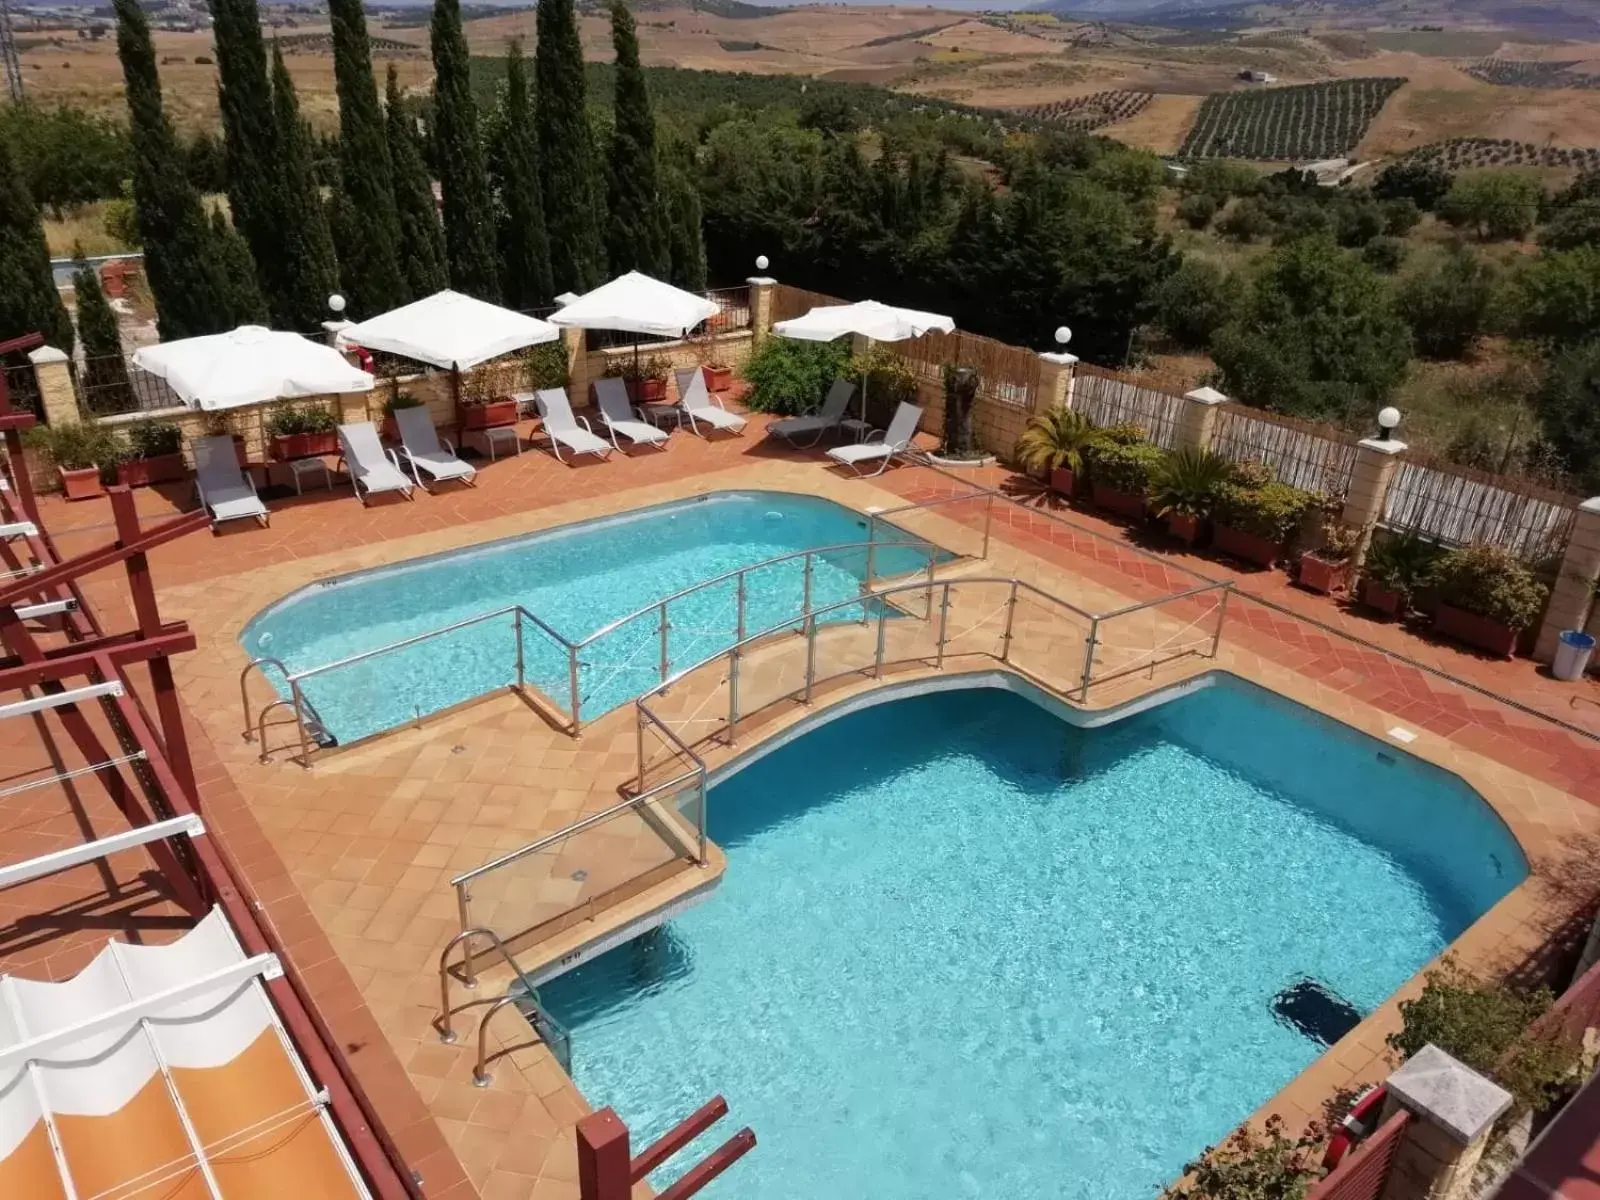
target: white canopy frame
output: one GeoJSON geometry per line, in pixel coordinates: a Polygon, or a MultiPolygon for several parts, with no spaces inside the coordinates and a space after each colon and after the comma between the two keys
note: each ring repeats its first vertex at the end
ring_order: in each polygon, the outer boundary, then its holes
{"type": "Polygon", "coordinates": [[[463,372],[497,357],[558,339],[561,331],[552,323],[448,289],[340,330],[335,345],[387,352],[447,370],[463,372]]]}
{"type": "MultiPolygon", "coordinates": [[[[551,317],[551,323],[564,328],[614,331],[668,339],[686,338],[695,328],[719,313],[720,307],[713,301],[635,271],[631,271],[591,291],[571,299],[551,317]]],[[[634,367],[638,365],[639,347],[636,341],[633,346],[634,367]]]]}
{"type": "Polygon", "coordinates": [[[336,349],[293,333],[275,331],[256,326],[242,326],[232,331],[146,346],[135,352],[132,365],[160,378],[191,410],[218,411],[285,399],[331,394],[365,393],[373,388],[373,376],[351,365],[336,349]]]}

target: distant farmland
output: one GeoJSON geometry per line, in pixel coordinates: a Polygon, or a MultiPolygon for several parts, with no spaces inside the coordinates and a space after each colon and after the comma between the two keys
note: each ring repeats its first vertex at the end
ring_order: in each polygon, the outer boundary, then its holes
{"type": "Polygon", "coordinates": [[[1189,158],[1222,157],[1264,160],[1310,160],[1343,156],[1353,151],[1392,94],[1407,81],[1397,77],[1370,77],[1255,90],[1214,93],[1206,98],[1179,153],[1189,158]]]}

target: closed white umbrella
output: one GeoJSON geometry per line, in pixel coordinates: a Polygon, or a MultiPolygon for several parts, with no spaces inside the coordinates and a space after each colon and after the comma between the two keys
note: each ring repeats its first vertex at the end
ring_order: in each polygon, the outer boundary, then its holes
{"type": "Polygon", "coordinates": [[[293,333],[273,331],[257,326],[243,326],[229,332],[186,339],[141,348],[133,355],[133,365],[161,378],[192,409],[212,411],[261,403],[275,399],[370,391],[374,385],[373,376],[352,366],[337,350],[293,333]]]}
{"type": "Polygon", "coordinates": [[[395,354],[446,369],[464,370],[521,348],[557,340],[561,331],[548,322],[448,289],[342,330],[336,339],[339,346],[356,346],[395,354]]]}
{"type": "Polygon", "coordinates": [[[845,335],[860,335],[875,341],[896,342],[921,336],[930,332],[952,333],[955,328],[954,321],[948,316],[893,306],[868,300],[851,304],[815,307],[803,316],[775,323],[772,332],[788,338],[813,341],[830,341],[845,335]]]}
{"type": "Polygon", "coordinates": [[[562,327],[629,332],[664,338],[683,337],[700,324],[718,313],[718,304],[706,298],[633,271],[572,300],[550,317],[552,323],[562,327]]]}

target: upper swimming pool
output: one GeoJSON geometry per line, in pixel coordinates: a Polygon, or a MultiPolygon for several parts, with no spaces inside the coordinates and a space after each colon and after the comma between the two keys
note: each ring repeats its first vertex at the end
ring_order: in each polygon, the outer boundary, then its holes
{"type": "MultiPolygon", "coordinates": [[[[272,656],[297,673],[519,604],[572,642],[692,585],[793,552],[866,542],[869,522],[860,514],[825,499],[775,492],[715,492],[700,497],[335,578],[300,589],[259,613],[241,632],[240,642],[250,658],[272,656]]],[[[346,743],[506,686],[516,681],[515,619],[510,614],[312,677],[303,684],[305,694],[334,738],[346,743]]],[[[630,699],[660,681],[660,622],[651,613],[618,628],[581,652],[578,687],[582,715],[588,720],[630,699]]],[[[735,639],[737,584],[731,579],[678,600],[669,607],[668,670],[695,663],[735,639]]],[[[798,557],[748,575],[745,629],[752,634],[794,620],[803,612],[805,566],[798,557]]],[[[570,712],[569,657],[560,644],[525,621],[523,647],[526,678],[570,712]]],[[[860,591],[868,556],[857,550],[814,558],[811,583],[813,606],[847,599],[860,591]]],[[[930,553],[902,530],[877,521],[874,578],[924,569],[930,553]]]]}
{"type": "Polygon", "coordinates": [[[1215,685],[1098,729],[1078,729],[1036,701],[999,688],[968,688],[894,700],[822,723],[716,784],[709,798],[710,832],[729,857],[719,890],[655,934],[612,951],[540,987],[544,1003],[572,1033],[573,1077],[592,1103],[613,1105],[644,1145],[717,1092],[760,1146],[704,1194],[753,1200],[908,1200],[966,1196],[1020,1200],[1151,1200],[1201,1148],[1221,1138],[1323,1051],[1301,1028],[1336,996],[1369,1013],[1527,874],[1517,843],[1486,803],[1453,776],[1270,694],[1220,676],[1215,685]]]}

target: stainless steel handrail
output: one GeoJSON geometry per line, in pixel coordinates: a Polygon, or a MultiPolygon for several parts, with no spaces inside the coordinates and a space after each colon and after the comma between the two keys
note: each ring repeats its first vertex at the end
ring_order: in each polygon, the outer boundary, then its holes
{"type": "Polygon", "coordinates": [[[416,635],[295,673],[289,677],[291,681],[300,681],[398,650],[422,643],[491,620],[519,613],[523,617],[532,621],[570,650],[575,647],[573,643],[519,604],[480,614],[449,625],[432,629],[416,635]]]}
{"type": "MultiPolygon", "coordinates": [[[[441,952],[439,962],[441,1010],[435,1025],[442,1043],[453,1044],[458,1040],[450,1019],[456,1011],[479,1005],[489,1006],[478,1024],[478,1055],[474,1072],[474,1084],[484,1087],[491,1081],[486,1069],[486,1052],[485,1037],[488,1023],[500,1009],[525,997],[541,1021],[564,1040],[570,1041],[570,1035],[544,1007],[536,989],[497,934],[486,926],[463,930],[452,938],[441,952]],[[454,1008],[449,1003],[449,955],[454,948],[474,937],[485,937],[512,970],[523,989],[523,997],[514,996],[510,990],[498,997],[476,999],[454,1008]]],[[[464,986],[476,988],[476,974],[472,966],[472,950],[469,943],[463,951],[464,986]]],[[[535,1020],[532,1024],[539,1036],[559,1059],[565,1058],[535,1020]]],[[[570,1061],[562,1061],[563,1068],[570,1071],[570,1061]]]]}
{"type": "Polygon", "coordinates": [[[876,522],[903,513],[934,508],[942,505],[969,501],[981,498],[985,501],[984,521],[981,548],[979,557],[986,560],[989,555],[993,509],[996,498],[1005,498],[997,489],[977,489],[965,495],[942,497],[936,499],[909,503],[869,515],[869,534],[876,522]]]}

